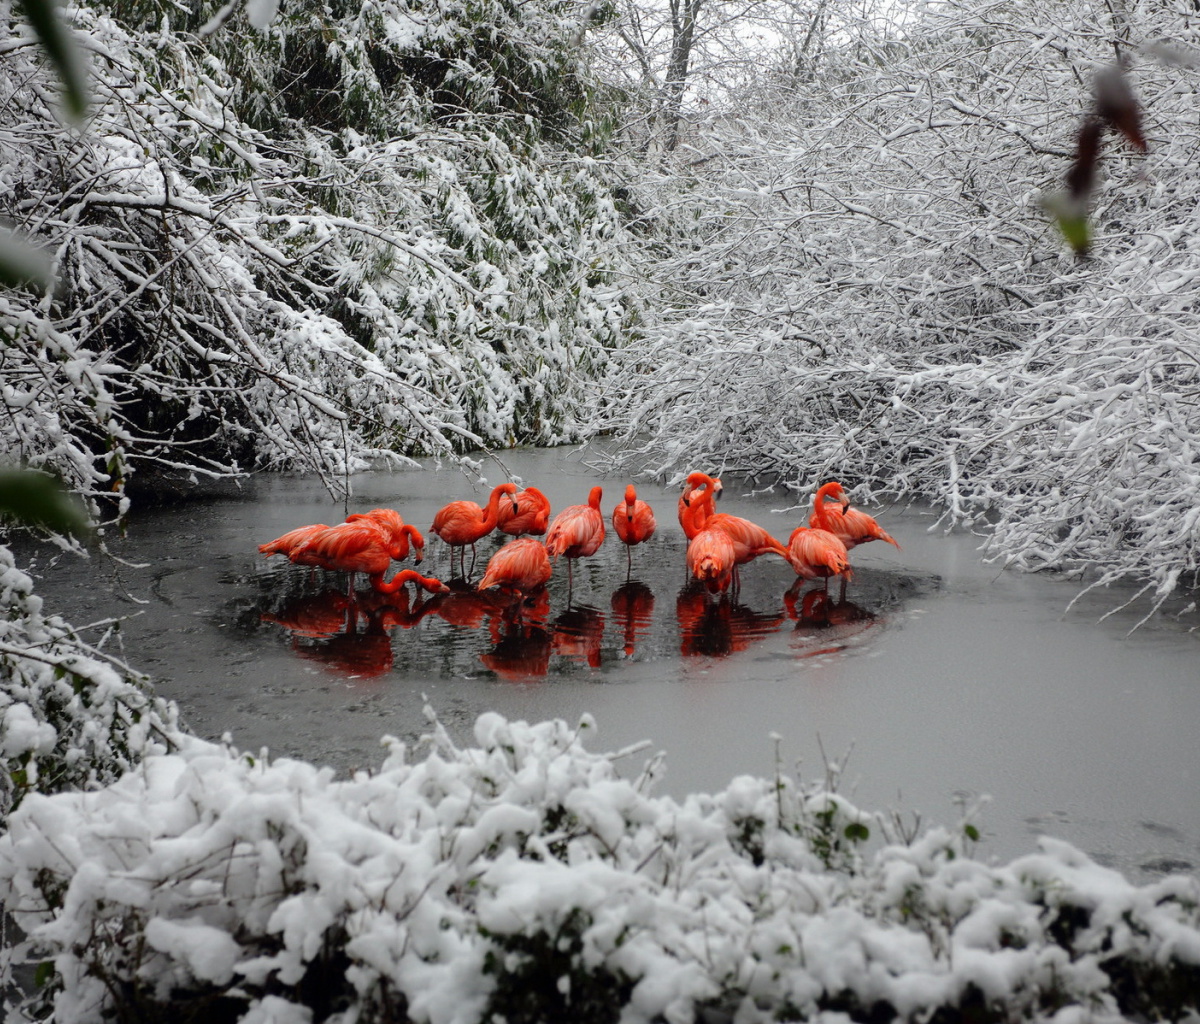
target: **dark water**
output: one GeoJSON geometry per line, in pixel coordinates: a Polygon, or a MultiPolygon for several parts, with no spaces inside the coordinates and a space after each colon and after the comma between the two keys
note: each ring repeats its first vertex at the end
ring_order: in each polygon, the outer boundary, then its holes
{"type": "MultiPolygon", "coordinates": [[[[445,596],[346,599],[346,578],[259,557],[255,546],[292,528],[387,504],[425,531],[439,506],[457,497],[485,501],[488,488],[446,469],[357,476],[350,505],[332,501],[315,480],[264,476],[234,496],[139,513],[111,547],[129,565],[39,556],[33,570],[48,606],[78,625],[119,615],[126,659],[156,678],[161,694],[179,703],[192,730],[214,739],[227,731],[241,748],[307,758],[346,771],[378,764],[384,733],[414,739],[425,730],[425,704],[464,742],[477,715],[486,709],[528,720],[593,714],[599,727],[591,749],[617,750],[647,740],[649,747],[623,760],[632,772],[659,749],[667,755],[662,789],[676,795],[722,788],[737,774],[770,775],[777,765],[806,779],[823,778],[830,760],[842,768],[841,791],[867,810],[897,809],[908,820],[953,824],[960,804],[991,794],[979,823],[986,838],[979,854],[1006,859],[1032,850],[1041,832],[1070,840],[1098,859],[1136,876],[1200,866],[1200,639],[1183,624],[1160,616],[1127,637],[1139,610],[1096,622],[1120,597],[1109,592],[1064,616],[1075,585],[1046,577],[1001,573],[979,561],[977,537],[930,531],[934,516],[913,509],[873,509],[904,550],[876,543],[852,551],[856,574],[843,600],[794,589],[796,575],[780,559],[762,558],[745,568],[738,599],[714,604],[686,582],[684,538],[674,515],[678,490],[639,484],[639,494],[655,505],[660,530],[635,556],[628,576],[625,550],[612,532],[597,555],[576,564],[570,595],[561,565],[543,598],[522,604],[462,589],[445,596]]],[[[546,491],[555,510],[585,500],[592,482],[604,483],[606,518],[627,481],[598,478],[569,449],[506,453],[507,472],[546,491]]],[[[805,515],[782,496],[739,497],[729,486],[721,510],[752,518],[783,539],[805,515]]],[[[430,537],[423,572],[449,577],[449,551],[430,537]]],[[[498,541],[480,543],[475,579],[498,541]]],[[[508,478],[504,470],[490,465],[490,485],[508,478]]]]}

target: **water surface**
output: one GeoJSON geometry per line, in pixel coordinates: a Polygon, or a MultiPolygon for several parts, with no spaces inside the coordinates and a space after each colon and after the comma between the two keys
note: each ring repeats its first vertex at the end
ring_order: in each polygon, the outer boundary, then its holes
{"type": "MultiPolygon", "coordinates": [[[[659,749],[667,756],[661,790],[674,794],[721,789],[737,774],[770,775],[781,757],[784,770],[808,780],[823,777],[831,760],[842,768],[841,790],[867,810],[897,809],[906,819],[953,824],[960,806],[988,793],[980,855],[1006,859],[1031,851],[1042,832],[1069,840],[1099,860],[1138,877],[1200,865],[1200,640],[1182,623],[1158,616],[1127,637],[1143,609],[1096,621],[1120,596],[1108,591],[1064,616],[1076,585],[1049,577],[1000,572],[980,561],[977,537],[929,529],[935,517],[917,509],[873,509],[903,550],[875,542],[851,552],[857,572],[844,601],[794,591],[795,575],[780,559],[762,558],[745,569],[739,598],[714,605],[686,583],[684,537],[674,516],[678,490],[638,484],[658,513],[659,533],[634,552],[632,572],[614,532],[596,556],[577,564],[571,594],[560,566],[544,598],[521,608],[461,591],[441,599],[347,600],[345,578],[259,557],[255,546],[305,522],[339,522],[347,512],[388,504],[424,531],[444,502],[461,497],[485,502],[488,490],[453,469],[357,475],[350,505],[332,500],[316,480],[282,476],[259,477],[237,495],[137,513],[111,547],[128,565],[39,555],[33,570],[49,608],[79,625],[121,614],[124,655],[181,708],[192,731],[214,739],[228,732],[239,747],[328,763],[343,772],[379,764],[383,733],[414,740],[427,728],[422,709],[428,702],[453,734],[468,742],[473,719],[485,709],[522,719],[596,717],[592,749],[616,750],[646,740],[650,747],[623,762],[631,773],[659,749]]],[[[606,518],[627,481],[599,478],[568,449],[506,453],[508,471],[547,493],[555,510],[584,500],[593,482],[604,484],[606,518]]],[[[783,495],[740,496],[728,486],[721,509],[759,522],[783,540],[803,516],[783,495]]],[[[449,551],[430,537],[423,571],[449,576],[449,551]]],[[[475,579],[498,542],[481,541],[475,579]]],[[[492,464],[489,485],[506,477],[492,464]]]]}

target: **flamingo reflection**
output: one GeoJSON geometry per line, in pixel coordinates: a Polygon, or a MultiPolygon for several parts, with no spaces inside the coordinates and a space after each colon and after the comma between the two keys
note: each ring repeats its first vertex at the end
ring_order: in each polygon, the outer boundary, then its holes
{"type": "Polygon", "coordinates": [[[813,589],[801,593],[801,579],[784,594],[784,605],[788,616],[796,621],[797,646],[805,657],[842,651],[859,635],[870,629],[878,620],[874,613],[844,598],[836,599],[824,588],[813,589]]]}
{"type": "Polygon", "coordinates": [[[551,634],[547,626],[549,611],[549,594],[544,588],[529,595],[505,595],[488,593],[498,607],[491,621],[494,646],[480,657],[481,662],[503,680],[522,681],[547,675],[553,646],[551,634]]]}
{"type": "Polygon", "coordinates": [[[610,602],[617,626],[622,630],[624,641],[624,652],[626,657],[632,657],[638,640],[650,633],[654,607],[654,594],[646,584],[636,580],[630,580],[613,592],[610,602]]]}
{"type": "Polygon", "coordinates": [[[574,605],[569,607],[553,620],[553,651],[569,658],[585,662],[592,668],[600,668],[602,643],[605,621],[603,614],[592,606],[574,605]]]}
{"type": "Polygon", "coordinates": [[[685,656],[696,655],[718,657],[745,650],[751,643],[776,631],[785,618],[782,613],[758,613],[739,603],[727,594],[714,601],[702,586],[692,582],[681,590],[677,599],[677,612],[681,642],[681,653],[685,656]]]}
{"type": "Polygon", "coordinates": [[[388,672],[395,661],[390,637],[356,601],[343,592],[328,589],[319,593],[301,596],[290,601],[277,612],[260,612],[260,620],[282,626],[290,633],[292,650],[301,658],[314,661],[339,674],[359,678],[372,678],[388,672]],[[360,617],[365,617],[365,627],[359,631],[360,617]]]}

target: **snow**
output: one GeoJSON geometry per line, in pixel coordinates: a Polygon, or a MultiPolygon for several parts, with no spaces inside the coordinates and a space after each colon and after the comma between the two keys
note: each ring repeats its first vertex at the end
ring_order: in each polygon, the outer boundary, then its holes
{"type": "Polygon", "coordinates": [[[475,747],[456,748],[436,721],[416,752],[393,741],[379,769],[346,779],[299,761],[246,756],[232,747],[189,740],[173,753],[151,753],[139,767],[101,789],[26,797],[0,840],[0,895],[28,936],[28,955],[54,959],[61,981],[58,1006],[96,1021],[111,1002],[93,978],[129,971],[157,992],[223,991],[244,1002],[243,1020],[304,1020],[299,990],[312,968],[344,950],[342,994],[360,1009],[401,995],[414,1022],[474,1022],[495,1011],[543,935],[566,969],[539,998],[569,999],[594,976],[626,979],[623,1021],[691,1021],[703,1006],[722,1006],[739,1019],[764,1020],[790,1006],[814,1016],[846,998],[864,1007],[887,1002],[904,1019],[916,1019],[977,992],[994,1005],[1030,1013],[1051,990],[1110,1019],[1119,1009],[1104,962],[1124,956],[1149,964],[1200,964],[1200,882],[1180,876],[1139,888],[1063,843],[1044,840],[1041,850],[1001,867],[969,859],[964,829],[933,828],[905,843],[886,836],[886,820],[819,788],[799,789],[791,780],[738,777],[722,792],[674,801],[620,776],[613,756],[590,753],[582,743],[595,726],[509,721],[490,713],[477,720],[475,747]],[[881,837],[870,843],[847,839],[847,826],[867,824],[881,837]],[[1054,922],[1070,920],[1071,944],[1054,941],[1054,922]]]}

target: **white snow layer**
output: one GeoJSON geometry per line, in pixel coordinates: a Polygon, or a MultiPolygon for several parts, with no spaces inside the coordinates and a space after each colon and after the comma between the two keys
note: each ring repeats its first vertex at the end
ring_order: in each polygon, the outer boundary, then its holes
{"type": "Polygon", "coordinates": [[[1041,851],[997,867],[969,858],[964,830],[933,829],[905,844],[878,843],[868,856],[860,829],[883,825],[834,794],[780,779],[738,778],[722,793],[672,800],[618,775],[612,756],[589,753],[579,738],[592,724],[511,722],[489,713],[476,723],[476,747],[458,749],[437,723],[420,760],[395,740],[379,771],[344,780],[304,762],[254,758],[223,746],[188,740],[177,753],[153,755],[105,789],[25,797],[0,841],[0,897],[28,936],[27,945],[7,955],[52,959],[58,975],[52,1019],[84,1024],[111,1016],[118,978],[161,1001],[217,994],[240,1002],[246,1024],[301,1024],[376,1019],[398,1005],[417,1023],[466,1024],[505,1015],[505,999],[543,999],[568,1016],[585,1000],[610,999],[613,1020],[690,1022],[711,1011],[726,1020],[824,1019],[884,1005],[896,1019],[921,1020],[940,1008],[980,1003],[1013,1019],[1118,1020],[1123,1012],[1112,979],[1116,965],[1200,979],[1200,884],[1182,875],[1138,887],[1062,842],[1043,841],[1041,851]],[[318,1018],[310,1000],[315,977],[335,996],[318,1018]],[[549,983],[534,969],[549,962],[549,983]]]}

